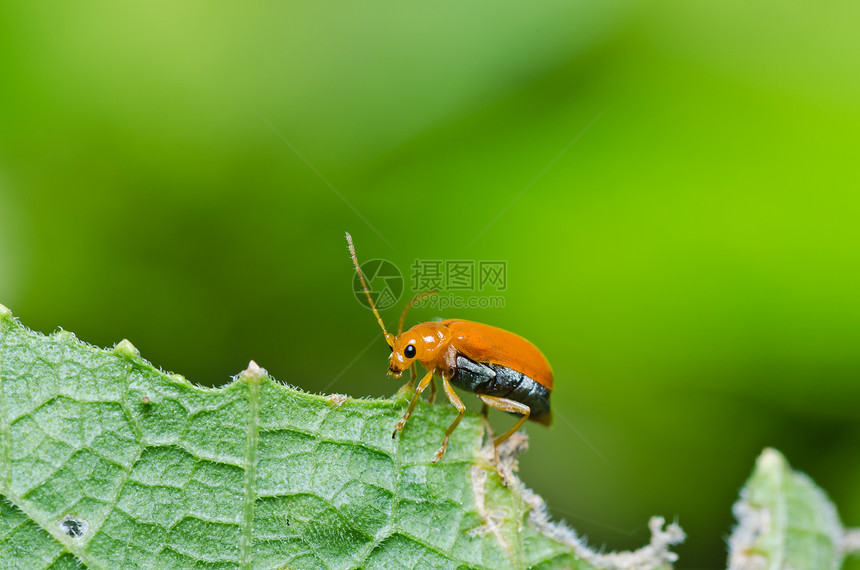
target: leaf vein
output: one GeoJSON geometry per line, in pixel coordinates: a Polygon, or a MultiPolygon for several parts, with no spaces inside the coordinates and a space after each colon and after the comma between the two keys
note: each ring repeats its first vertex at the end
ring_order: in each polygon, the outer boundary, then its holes
{"type": "Polygon", "coordinates": [[[246,455],[244,463],[245,476],[243,514],[243,526],[241,542],[241,567],[250,569],[252,564],[253,529],[254,507],[256,499],[256,473],[258,457],[259,425],[259,416],[260,378],[247,375],[245,379],[248,388],[249,398],[249,410],[247,444],[246,455]]]}

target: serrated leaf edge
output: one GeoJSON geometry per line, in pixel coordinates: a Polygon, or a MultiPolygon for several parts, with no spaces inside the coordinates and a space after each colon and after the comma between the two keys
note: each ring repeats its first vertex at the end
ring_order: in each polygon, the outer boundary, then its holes
{"type": "MultiPolygon", "coordinates": [[[[653,516],[648,523],[652,536],[648,544],[635,551],[602,554],[590,549],[580,537],[564,523],[551,521],[544,500],[525,486],[516,475],[516,457],[527,445],[527,436],[520,434],[521,439],[513,438],[502,455],[503,467],[512,492],[522,500],[528,512],[528,522],[537,528],[546,537],[572,549],[572,554],[599,569],[608,570],[654,570],[670,567],[678,555],[668,549],[684,541],[686,535],[675,521],[664,528],[665,518],[653,516]]],[[[153,365],[143,357],[132,343],[125,339],[110,350],[92,345],[76,337],[74,333],[60,329],[48,337],[71,341],[93,350],[121,355],[132,363],[151,368],[200,392],[207,392],[234,389],[243,382],[248,386],[252,415],[249,419],[248,448],[242,465],[237,465],[245,470],[245,491],[241,553],[242,568],[252,568],[252,537],[255,489],[254,473],[256,466],[258,421],[260,384],[266,379],[285,389],[295,391],[305,396],[325,401],[336,408],[348,403],[378,408],[393,408],[403,404],[403,398],[381,399],[364,398],[356,399],[339,394],[324,395],[307,392],[301,388],[278,382],[252,360],[246,370],[235,376],[233,382],[217,387],[206,387],[190,383],[184,376],[167,372],[153,365]]],[[[88,540],[74,542],[55,525],[41,523],[35,511],[26,500],[11,493],[9,482],[11,466],[8,457],[10,446],[10,434],[7,428],[0,435],[0,460],[8,471],[0,474],[0,491],[12,505],[40,526],[82,564],[93,569],[104,568],[99,562],[88,555],[85,549],[88,540]]],[[[472,483],[476,501],[484,501],[483,487],[488,478],[487,464],[492,465],[492,445],[483,448],[480,464],[474,465],[472,483]]],[[[479,512],[485,524],[485,531],[492,533],[503,550],[512,554],[512,547],[493,525],[499,525],[485,505],[479,512]]],[[[34,332],[19,322],[5,305],[0,304],[0,323],[6,321],[29,332],[34,332]]],[[[6,426],[5,394],[0,388],[0,426],[6,426]]],[[[139,432],[139,427],[132,422],[133,429],[139,432]]],[[[91,529],[90,538],[99,529],[91,529]]],[[[480,526],[475,532],[482,533],[480,526]]]]}

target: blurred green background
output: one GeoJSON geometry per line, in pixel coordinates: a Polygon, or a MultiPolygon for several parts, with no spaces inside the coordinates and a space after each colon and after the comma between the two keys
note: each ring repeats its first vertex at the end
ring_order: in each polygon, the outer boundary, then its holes
{"type": "MultiPolygon", "coordinates": [[[[155,364],[204,384],[219,385],[254,359],[278,379],[309,390],[378,397],[392,394],[399,385],[385,375],[388,350],[369,311],[356,302],[343,231],[353,232],[361,259],[388,258],[408,275],[414,259],[505,260],[509,277],[504,308],[462,310],[452,315],[416,309],[408,323],[457,315],[520,332],[540,347],[555,368],[554,427],[529,426],[531,449],[521,460],[521,476],[573,527],[607,549],[639,547],[648,537],[646,521],[653,513],[676,518],[688,533],[678,568],[721,568],[732,523],[730,508],[763,446],[775,446],[830,493],[847,525],[860,525],[860,271],[860,168],[860,65],[859,7],[843,3],[579,0],[529,3],[214,3],[16,2],[4,4],[0,32],[0,299],[28,326],[47,333],[61,326],[95,345],[110,346],[126,336],[155,364]]],[[[407,295],[383,316],[393,329],[407,295]]]]}

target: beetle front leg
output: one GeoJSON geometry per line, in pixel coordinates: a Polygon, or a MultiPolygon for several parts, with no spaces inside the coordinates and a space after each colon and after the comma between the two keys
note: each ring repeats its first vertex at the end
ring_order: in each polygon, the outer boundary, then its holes
{"type": "Polygon", "coordinates": [[[415,384],[417,379],[416,364],[414,361],[409,367],[410,373],[410,380],[399,388],[397,392],[395,397],[399,399],[401,395],[406,394],[411,394],[415,388],[415,384]]]}
{"type": "Polygon", "coordinates": [[[410,367],[410,380],[406,386],[411,389],[414,386],[417,379],[417,374],[416,365],[414,361],[410,367]]]}
{"type": "MultiPolygon", "coordinates": [[[[410,367],[411,373],[411,380],[400,390],[406,389],[410,390],[414,387],[417,376],[417,366],[415,362],[413,362],[410,367]]],[[[437,388],[435,382],[431,379],[429,386],[430,390],[429,395],[427,401],[432,404],[435,400],[437,392],[437,388]]]]}
{"type": "Polygon", "coordinates": [[[421,394],[432,381],[434,370],[430,369],[419,383],[416,391],[411,400],[406,412],[403,417],[395,426],[392,438],[395,438],[398,432],[402,430],[413,411],[421,394]]]}
{"type": "Polygon", "coordinates": [[[436,396],[437,392],[437,388],[435,382],[431,380],[430,387],[430,392],[428,398],[428,403],[434,403],[435,401],[436,396]]]}

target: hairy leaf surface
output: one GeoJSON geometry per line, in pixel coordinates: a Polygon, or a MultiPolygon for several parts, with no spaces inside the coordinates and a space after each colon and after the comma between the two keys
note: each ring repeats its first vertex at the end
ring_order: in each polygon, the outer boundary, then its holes
{"type": "MultiPolygon", "coordinates": [[[[454,413],[449,407],[422,405],[397,440],[390,435],[403,410],[403,400],[361,400],[309,394],[274,382],[255,364],[221,389],[200,388],[179,376],[163,373],[144,361],[126,340],[109,352],[86,345],[66,331],[46,336],[25,329],[0,305],[0,494],[0,566],[6,568],[74,568],[78,562],[89,568],[527,568],[569,568],[620,567],[587,550],[569,529],[548,523],[540,500],[515,479],[506,488],[482,451],[483,429],[479,418],[468,415],[456,431],[444,460],[437,466],[430,462],[454,413]]],[[[663,544],[655,557],[647,545],[650,568],[661,567],[674,556],[663,544]]]]}

